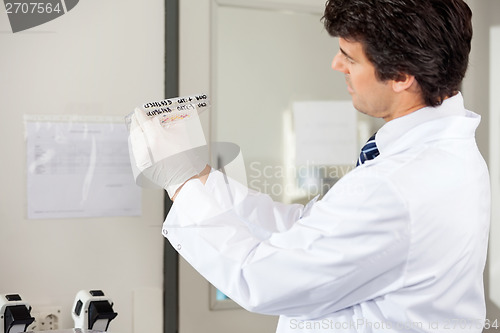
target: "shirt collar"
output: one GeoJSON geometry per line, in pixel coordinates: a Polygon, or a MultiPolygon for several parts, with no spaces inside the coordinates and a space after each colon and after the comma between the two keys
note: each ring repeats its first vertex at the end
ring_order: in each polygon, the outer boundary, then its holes
{"type": "Polygon", "coordinates": [[[445,100],[441,105],[434,107],[425,107],[409,114],[392,120],[383,125],[376,134],[376,143],[378,148],[381,153],[393,142],[417,126],[426,122],[450,116],[466,116],[467,112],[464,107],[463,96],[459,91],[457,94],[445,100]]]}

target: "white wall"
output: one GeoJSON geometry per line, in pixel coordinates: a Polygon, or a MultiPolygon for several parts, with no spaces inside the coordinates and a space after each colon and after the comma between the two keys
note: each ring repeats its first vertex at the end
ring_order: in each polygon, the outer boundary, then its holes
{"type": "MultiPolygon", "coordinates": [[[[77,291],[81,289],[101,289],[113,299],[118,317],[111,323],[110,332],[161,332],[163,277],[163,238],[160,231],[163,211],[163,194],[159,191],[144,191],[142,198],[142,217],[90,218],[55,220],[27,220],[26,215],[26,145],[23,115],[59,115],[124,116],[137,105],[150,99],[163,98],[164,81],[164,0],[147,0],[139,2],[128,0],[84,0],[65,15],[36,28],[12,34],[6,13],[0,13],[0,82],[1,94],[0,151],[2,155],[0,167],[0,272],[0,293],[19,293],[33,306],[62,306],[62,328],[73,327],[70,311],[77,291]],[[147,317],[135,315],[148,305],[156,307],[147,317]],[[146,329],[134,330],[134,325],[146,325],[146,329]]],[[[51,196],[49,187],[45,195],[51,196]]]]}

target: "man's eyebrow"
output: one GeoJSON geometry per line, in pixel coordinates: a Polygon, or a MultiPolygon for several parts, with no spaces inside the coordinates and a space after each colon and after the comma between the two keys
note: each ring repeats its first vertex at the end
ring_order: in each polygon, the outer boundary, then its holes
{"type": "Polygon", "coordinates": [[[347,52],[340,47],[339,48],[340,50],[343,55],[349,59],[354,60],[347,52]]]}

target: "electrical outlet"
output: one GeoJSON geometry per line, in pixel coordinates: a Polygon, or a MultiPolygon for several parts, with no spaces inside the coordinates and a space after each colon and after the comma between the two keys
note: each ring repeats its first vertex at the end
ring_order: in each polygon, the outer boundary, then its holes
{"type": "Polygon", "coordinates": [[[51,306],[49,307],[33,307],[31,311],[31,316],[36,320],[28,327],[27,331],[39,331],[58,330],[62,325],[61,321],[61,317],[62,312],[61,307],[57,306],[51,306]]]}

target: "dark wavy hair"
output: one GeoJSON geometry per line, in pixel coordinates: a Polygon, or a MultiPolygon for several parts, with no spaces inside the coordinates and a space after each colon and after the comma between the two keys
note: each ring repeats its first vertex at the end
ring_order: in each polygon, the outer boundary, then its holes
{"type": "Polygon", "coordinates": [[[343,38],[347,40],[361,42],[368,58],[375,66],[377,78],[381,80],[398,79],[403,73],[415,76],[427,105],[434,106],[441,104],[444,98],[454,95],[459,89],[468,66],[472,35],[471,10],[463,0],[328,0],[322,20],[326,29],[331,36],[343,38]]]}

